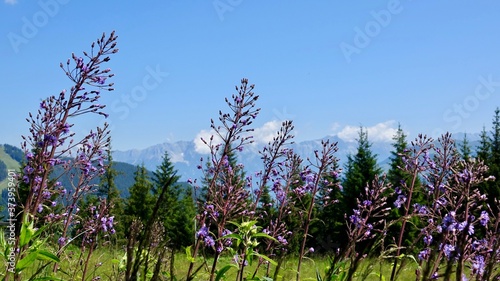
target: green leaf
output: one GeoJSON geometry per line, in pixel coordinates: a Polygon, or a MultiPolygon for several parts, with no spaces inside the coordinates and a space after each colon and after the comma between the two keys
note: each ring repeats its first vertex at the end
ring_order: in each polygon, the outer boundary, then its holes
{"type": "Polygon", "coordinates": [[[374,275],[379,278],[376,278],[382,281],[385,281],[385,276],[384,276],[380,273],[373,272],[368,275],[374,275]]]}
{"type": "Polygon", "coordinates": [[[0,256],[7,260],[10,253],[10,245],[6,242],[5,238],[5,234],[3,230],[0,230],[0,244],[3,249],[4,249],[4,252],[0,252],[0,256]]]}
{"type": "Polygon", "coordinates": [[[187,260],[191,263],[194,263],[195,262],[195,258],[192,256],[191,249],[192,246],[188,246],[187,248],[186,246],[185,253],[186,251],[186,256],[187,260]]]}
{"type": "Polygon", "coordinates": [[[33,226],[33,222],[32,220],[29,224],[27,219],[25,219],[21,226],[19,241],[19,247],[21,248],[26,245],[30,242],[32,237],[34,233],[33,226]]]}
{"type": "Polygon", "coordinates": [[[38,253],[38,251],[34,251],[30,253],[22,259],[17,262],[15,270],[17,274],[23,270],[33,264],[37,257],[38,253]]]}
{"type": "Polygon", "coordinates": [[[252,237],[262,238],[266,238],[274,241],[278,241],[275,238],[267,234],[263,233],[255,233],[257,234],[253,234],[252,237]]]}
{"type": "Polygon", "coordinates": [[[112,259],[110,262],[113,264],[119,264],[120,262],[120,260],[116,259],[112,259]]]}
{"type": "Polygon", "coordinates": [[[49,225],[50,224],[46,224],[44,225],[39,228],[33,233],[32,238],[35,238],[39,236],[49,225]]]}
{"type": "Polygon", "coordinates": [[[240,241],[244,239],[241,237],[242,236],[236,233],[232,233],[224,236],[222,237],[226,239],[229,238],[235,239],[240,241]]]}
{"type": "Polygon", "coordinates": [[[3,229],[1,229],[0,232],[0,245],[4,248],[8,247],[7,246],[7,244],[5,238],[5,233],[3,229]]]}
{"type": "Polygon", "coordinates": [[[45,281],[43,280],[52,281],[64,281],[64,279],[58,278],[56,277],[47,276],[43,277],[38,277],[32,280],[35,281],[45,281]]]}
{"type": "Polygon", "coordinates": [[[248,221],[242,222],[241,227],[246,229],[250,229],[259,221],[254,220],[252,221],[248,221]]]}
{"type": "Polygon", "coordinates": [[[253,253],[251,254],[255,256],[256,256],[265,260],[271,263],[272,265],[277,266],[277,262],[276,262],[270,258],[265,255],[263,255],[255,252],[253,253]]]}
{"type": "Polygon", "coordinates": [[[234,264],[229,264],[218,270],[216,276],[215,281],[218,281],[225,276],[225,273],[232,267],[238,269],[240,268],[234,264]]]}
{"type": "Polygon", "coordinates": [[[241,225],[236,222],[230,221],[228,223],[235,225],[238,229],[241,228],[241,225]]]}
{"type": "Polygon", "coordinates": [[[37,259],[40,260],[50,261],[54,262],[59,263],[60,261],[59,257],[45,250],[39,250],[38,252],[37,259]]]}
{"type": "Polygon", "coordinates": [[[323,281],[323,280],[318,270],[316,270],[316,277],[317,281],[323,281]]]}

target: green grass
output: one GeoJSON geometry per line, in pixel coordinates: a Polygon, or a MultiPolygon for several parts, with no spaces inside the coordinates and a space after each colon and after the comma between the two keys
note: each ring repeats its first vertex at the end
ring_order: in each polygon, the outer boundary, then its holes
{"type": "MultiPolygon", "coordinates": [[[[95,251],[89,263],[88,276],[87,280],[92,280],[95,276],[100,276],[102,280],[123,280],[123,273],[120,273],[118,268],[125,253],[123,249],[107,248],[100,247],[95,251]]],[[[64,280],[81,280],[83,269],[79,262],[80,258],[80,250],[75,246],[68,248],[61,257],[60,271],[55,275],[64,280]]],[[[329,265],[327,258],[315,257],[313,259],[307,258],[303,260],[301,275],[301,280],[308,281],[315,281],[317,270],[322,276],[329,265]]],[[[365,260],[360,266],[354,280],[365,280],[369,281],[381,280],[379,276],[379,264],[374,260],[365,260]],[[365,279],[362,274],[366,269],[370,269],[370,272],[365,279]]],[[[279,272],[277,281],[282,281],[295,280],[298,258],[289,258],[283,262],[279,272]]],[[[174,270],[177,280],[184,280],[188,269],[189,264],[185,254],[179,252],[175,257],[174,270]]],[[[206,265],[200,270],[196,276],[195,280],[209,280],[210,268],[212,264],[212,260],[208,260],[206,265]]],[[[410,280],[414,279],[415,267],[409,263],[400,276],[399,280],[410,280]]],[[[389,280],[391,269],[390,263],[383,263],[382,268],[383,280],[389,280]]],[[[217,268],[220,268],[232,262],[232,257],[228,256],[224,256],[220,258],[217,268]]],[[[226,274],[224,280],[235,280],[237,272],[236,268],[231,268],[226,274]]],[[[163,265],[164,280],[169,280],[167,273],[169,269],[167,260],[163,265]]],[[[256,263],[247,267],[244,274],[251,275],[255,269],[256,263]]],[[[36,270],[35,266],[24,271],[24,278],[29,276],[36,270]]],[[[53,266],[51,265],[44,269],[46,276],[51,275],[53,266]]],[[[263,277],[265,270],[263,266],[257,275],[259,277],[263,277]]],[[[6,272],[3,263],[0,267],[0,272],[6,272]]],[[[201,265],[201,258],[199,258],[197,264],[201,265]]],[[[271,267],[271,274],[274,273],[274,267],[271,267]]]]}
{"type": "MultiPolygon", "coordinates": [[[[4,149],[3,145],[0,145],[0,158],[6,165],[8,170],[9,169],[13,169],[17,172],[19,170],[20,164],[9,156],[4,150],[4,149]]],[[[0,191],[6,188],[7,188],[8,182],[8,176],[7,178],[0,182],[0,191]]]]}
{"type": "MultiPolygon", "coordinates": [[[[88,272],[86,280],[91,280],[95,277],[100,276],[101,280],[123,280],[124,274],[119,269],[120,263],[125,253],[123,249],[115,248],[111,247],[107,248],[101,247],[96,250],[89,263],[88,272]]],[[[65,280],[82,280],[82,276],[83,268],[80,262],[80,257],[85,258],[85,255],[81,256],[80,250],[74,246],[70,246],[61,257],[60,270],[55,276],[65,280]]],[[[392,264],[388,262],[383,262],[381,266],[378,261],[374,259],[362,261],[353,279],[356,280],[377,281],[390,279],[392,264]]],[[[305,258],[303,261],[300,280],[307,281],[316,281],[316,272],[319,272],[322,277],[329,266],[328,258],[322,257],[311,258],[305,258]]],[[[284,281],[295,280],[298,258],[289,258],[282,263],[282,266],[276,281],[284,281]]],[[[179,253],[175,255],[174,270],[175,280],[185,280],[189,264],[185,254],[179,253]]],[[[414,280],[415,276],[416,264],[408,260],[397,280],[414,280]]],[[[210,268],[212,264],[212,260],[208,260],[196,276],[195,280],[209,280],[210,268]]],[[[219,269],[232,262],[232,257],[228,256],[221,257],[217,266],[219,269]]],[[[231,268],[222,280],[236,280],[236,276],[237,272],[236,268],[231,268]]],[[[169,265],[166,259],[162,264],[163,280],[171,280],[168,276],[169,265]]],[[[52,276],[53,264],[44,269],[44,273],[38,277],[52,276]]],[[[23,276],[25,279],[36,271],[36,265],[25,270],[23,276]]],[[[251,276],[257,263],[246,267],[245,276],[251,276]]],[[[5,265],[0,263],[0,279],[5,271],[5,265]]],[[[263,277],[265,270],[263,266],[256,277],[263,277]]],[[[197,265],[201,265],[202,261],[201,256],[198,260],[197,265]]],[[[274,267],[271,267],[271,276],[274,272],[274,267]]]]}

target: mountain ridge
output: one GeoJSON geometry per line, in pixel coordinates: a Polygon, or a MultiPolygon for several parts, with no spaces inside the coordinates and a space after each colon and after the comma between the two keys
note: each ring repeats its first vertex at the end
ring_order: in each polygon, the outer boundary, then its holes
{"type": "MultiPolygon", "coordinates": [[[[167,151],[171,161],[177,169],[182,180],[186,180],[189,178],[199,178],[203,174],[196,168],[201,163],[200,159],[206,159],[209,155],[198,151],[196,147],[195,141],[188,141],[182,140],[174,142],[165,142],[141,149],[119,150],[113,151],[113,158],[117,161],[128,163],[135,165],[144,164],[147,169],[153,171],[161,164],[165,151],[167,151]]],[[[299,142],[294,142],[288,146],[305,159],[309,157],[314,157],[314,150],[321,150],[321,141],[326,139],[337,143],[338,151],[335,156],[339,159],[341,167],[346,163],[348,154],[355,153],[357,148],[357,141],[345,141],[335,135],[330,135],[320,139],[306,140],[299,142]]],[[[248,144],[240,154],[238,160],[242,162],[245,166],[245,170],[251,173],[259,171],[262,167],[262,163],[258,151],[264,148],[264,144],[248,144]]],[[[393,142],[387,142],[380,141],[376,142],[370,142],[372,151],[377,157],[378,162],[382,169],[387,170],[393,146],[393,142]]],[[[478,144],[479,134],[466,134],[472,150],[474,151],[478,144]]],[[[464,137],[464,133],[458,133],[453,135],[454,139],[460,144],[464,137]]],[[[406,139],[409,142],[414,139],[406,139]]]]}

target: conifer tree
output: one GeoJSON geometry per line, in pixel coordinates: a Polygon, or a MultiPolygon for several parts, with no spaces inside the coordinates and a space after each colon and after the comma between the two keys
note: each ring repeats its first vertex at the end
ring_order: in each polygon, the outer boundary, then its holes
{"type": "Polygon", "coordinates": [[[195,234],[194,222],[196,214],[196,208],[192,190],[190,186],[186,186],[181,193],[179,198],[177,212],[176,220],[173,227],[175,227],[177,236],[172,240],[178,242],[174,249],[178,249],[182,247],[186,247],[194,243],[194,232],[195,234]]]}
{"type": "Polygon", "coordinates": [[[177,171],[175,170],[174,166],[171,162],[169,157],[168,152],[165,152],[162,158],[162,162],[156,169],[153,173],[153,182],[152,193],[156,201],[159,194],[164,187],[166,189],[165,194],[158,213],[160,220],[164,222],[166,228],[168,227],[167,225],[168,217],[172,215],[177,203],[180,193],[180,189],[178,185],[178,181],[181,176],[176,175],[177,171]],[[169,183],[170,181],[170,185],[166,185],[169,183]]]}
{"type": "Polygon", "coordinates": [[[153,197],[151,193],[153,186],[149,178],[147,169],[145,167],[143,163],[142,165],[138,166],[134,176],[135,182],[130,188],[129,191],[130,195],[125,205],[125,213],[127,217],[126,231],[134,218],[136,218],[144,222],[148,221],[151,215],[154,202],[153,197]]]}
{"type": "Polygon", "coordinates": [[[492,129],[489,140],[490,140],[490,159],[486,163],[489,168],[488,174],[495,177],[497,180],[485,182],[486,190],[485,194],[486,194],[488,198],[487,202],[496,214],[500,210],[495,201],[495,200],[500,198],[500,137],[500,108],[497,108],[494,113],[493,124],[492,129]]]}
{"type": "Polygon", "coordinates": [[[368,140],[368,134],[361,126],[359,133],[359,138],[357,139],[358,145],[356,155],[348,155],[348,159],[345,170],[345,177],[343,181],[343,211],[347,214],[351,214],[357,205],[356,200],[367,185],[370,189],[371,188],[376,175],[378,175],[382,172],[381,168],[377,165],[376,155],[373,154],[371,150],[371,144],[368,140]]]}
{"type": "Polygon", "coordinates": [[[268,226],[273,218],[274,218],[276,210],[275,209],[272,196],[271,196],[269,187],[267,185],[262,188],[262,193],[260,196],[258,204],[256,211],[257,216],[259,220],[259,225],[264,226],[268,226]]]}
{"type": "Polygon", "coordinates": [[[500,166],[500,108],[497,108],[494,113],[493,124],[490,138],[491,158],[491,164],[495,166],[500,166]]]}
{"type": "Polygon", "coordinates": [[[480,141],[479,145],[477,149],[476,157],[485,162],[487,166],[490,159],[490,146],[491,146],[486,128],[483,125],[483,128],[480,134],[480,141]]]}
{"type": "Polygon", "coordinates": [[[193,226],[193,221],[195,214],[194,202],[190,190],[184,189],[182,185],[178,183],[180,176],[177,176],[177,171],[171,161],[167,151],[165,152],[162,162],[153,173],[154,177],[153,195],[156,202],[162,189],[166,189],[158,213],[159,220],[162,221],[165,228],[167,241],[170,246],[176,250],[180,249],[182,246],[186,246],[192,243],[192,239],[194,231],[193,226]]]}
{"type": "Polygon", "coordinates": [[[409,181],[410,174],[399,168],[404,166],[404,163],[401,154],[405,152],[406,149],[408,149],[408,144],[406,138],[407,136],[402,129],[400,125],[399,125],[396,133],[393,137],[394,143],[392,144],[393,148],[391,152],[390,161],[390,168],[387,174],[387,178],[388,182],[393,186],[391,187],[396,187],[400,186],[402,181],[409,181]]]}
{"type": "Polygon", "coordinates": [[[96,194],[98,197],[105,198],[108,205],[109,212],[111,216],[114,216],[116,222],[115,226],[116,236],[119,238],[123,238],[125,229],[123,222],[123,215],[124,201],[115,183],[115,179],[120,173],[114,169],[114,162],[112,156],[111,145],[109,145],[107,151],[107,158],[108,164],[104,173],[101,177],[99,187],[96,194]]]}
{"type": "MultiPolygon", "coordinates": [[[[340,175],[335,172],[327,173],[327,175],[324,182],[328,182],[329,188],[323,188],[320,197],[325,199],[318,205],[318,219],[314,224],[313,230],[311,232],[311,236],[316,238],[316,244],[315,248],[319,251],[327,252],[331,252],[337,249],[347,241],[347,239],[345,231],[346,223],[342,206],[343,199],[341,185],[340,175]]],[[[339,171],[339,165],[337,161],[331,166],[331,171],[339,171]]]]}
{"type": "MultiPolygon", "coordinates": [[[[387,173],[387,180],[390,185],[388,191],[394,193],[394,195],[388,199],[388,205],[391,209],[389,216],[389,221],[397,221],[402,215],[399,208],[393,208],[398,195],[393,192],[397,189],[401,189],[402,186],[411,186],[414,180],[413,187],[414,193],[412,197],[412,201],[419,204],[423,203],[424,198],[422,193],[420,180],[418,177],[414,179],[412,174],[404,169],[403,168],[405,164],[402,156],[408,149],[407,135],[404,132],[399,123],[396,133],[393,137],[393,150],[391,151],[390,162],[390,167],[387,173]]],[[[418,218],[411,218],[412,222],[410,226],[406,226],[403,242],[403,246],[410,246],[419,234],[417,225],[419,225],[418,218]]],[[[401,230],[401,222],[398,222],[389,228],[388,237],[396,237],[397,233],[401,230]]],[[[394,241],[385,241],[391,243],[394,241]]]]}
{"type": "Polygon", "coordinates": [[[487,202],[494,212],[498,212],[499,208],[494,200],[500,198],[500,185],[498,179],[500,178],[500,110],[498,107],[494,113],[491,131],[489,135],[484,126],[480,136],[480,142],[477,148],[477,158],[485,163],[489,168],[487,175],[493,176],[498,180],[483,182],[478,185],[478,189],[484,194],[486,194],[488,199],[487,202]]]}
{"type": "Polygon", "coordinates": [[[459,146],[459,151],[460,155],[463,160],[468,162],[472,156],[470,145],[469,140],[468,142],[467,134],[464,134],[464,137],[462,141],[459,146]]]}
{"type": "Polygon", "coordinates": [[[122,208],[122,202],[120,193],[115,183],[115,179],[120,173],[113,168],[114,164],[111,150],[111,146],[109,146],[107,152],[107,167],[104,174],[100,177],[100,183],[96,195],[101,198],[105,198],[107,202],[110,207],[110,210],[122,208]]]}

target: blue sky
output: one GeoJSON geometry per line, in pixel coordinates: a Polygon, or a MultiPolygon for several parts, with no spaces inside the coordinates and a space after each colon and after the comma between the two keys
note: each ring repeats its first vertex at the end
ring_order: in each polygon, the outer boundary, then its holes
{"type": "MultiPolygon", "coordinates": [[[[255,123],[259,140],[265,142],[283,119],[294,119],[297,141],[321,138],[328,135],[337,135],[346,140],[354,140],[359,126],[367,127],[372,141],[389,141],[399,121],[411,137],[424,133],[435,136],[446,131],[476,133],[486,126],[489,130],[495,108],[500,105],[500,1],[355,1],[328,1],[192,0],[150,1],[2,0],[0,7],[0,130],[0,143],[20,144],[21,136],[28,133],[27,114],[37,110],[40,100],[72,86],[59,68],[59,62],[66,61],[72,53],[81,54],[103,32],[117,31],[119,51],[108,64],[114,73],[115,91],[103,94],[102,103],[106,104],[112,131],[114,149],[142,148],[167,141],[193,140],[208,132],[210,118],[217,118],[218,109],[225,109],[224,98],[231,95],[242,77],[254,84],[262,111],[255,123]],[[139,96],[137,91],[148,77],[154,78],[155,85],[139,96]]],[[[74,119],[76,133],[82,133],[103,122],[99,116],[74,119]]]]}

